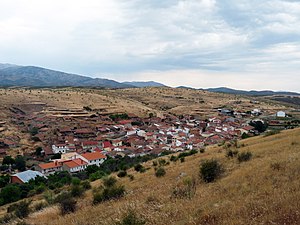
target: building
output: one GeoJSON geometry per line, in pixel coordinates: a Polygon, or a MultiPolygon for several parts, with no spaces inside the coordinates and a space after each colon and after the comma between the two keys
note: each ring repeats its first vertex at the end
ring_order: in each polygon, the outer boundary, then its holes
{"type": "Polygon", "coordinates": [[[280,118],[286,117],[286,113],[283,111],[278,111],[276,114],[277,117],[282,117],[280,118]]]}
{"type": "Polygon", "coordinates": [[[11,183],[17,183],[21,184],[29,182],[29,180],[34,179],[39,176],[47,178],[40,172],[31,170],[27,170],[27,171],[22,172],[12,175],[11,176],[11,183]]]}
{"type": "Polygon", "coordinates": [[[83,160],[79,158],[76,159],[67,161],[64,161],[63,164],[63,170],[72,173],[80,172],[85,170],[88,164],[88,163],[83,160]]]}
{"type": "Polygon", "coordinates": [[[53,161],[55,162],[43,163],[36,166],[36,170],[42,173],[43,174],[49,176],[47,175],[54,174],[55,172],[59,172],[62,171],[62,163],[58,161],[53,161]]]}
{"type": "Polygon", "coordinates": [[[88,164],[89,165],[95,165],[99,166],[106,160],[106,156],[99,152],[93,152],[91,153],[85,153],[81,155],[85,160],[88,164]]]}

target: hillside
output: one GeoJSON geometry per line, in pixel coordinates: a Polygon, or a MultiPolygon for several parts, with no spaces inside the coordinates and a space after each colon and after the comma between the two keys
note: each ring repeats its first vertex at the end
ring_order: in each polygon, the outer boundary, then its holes
{"type": "Polygon", "coordinates": [[[117,82],[113,80],[106,79],[94,78],[72,74],[62,72],[33,66],[18,66],[7,64],[0,64],[0,86],[20,86],[41,87],[66,86],[91,87],[114,88],[124,88],[133,87],[130,85],[124,84],[117,82]]]}
{"type": "Polygon", "coordinates": [[[220,87],[218,88],[214,88],[202,89],[204,90],[212,92],[221,93],[233,94],[240,95],[258,96],[264,96],[281,95],[289,95],[300,96],[300,94],[295,92],[279,91],[272,91],[268,90],[260,91],[250,90],[252,91],[237,90],[229,88],[224,87],[220,87]]]}
{"type": "MultiPolygon", "coordinates": [[[[139,217],[144,219],[147,224],[257,224],[300,224],[300,175],[299,171],[300,157],[300,129],[295,129],[282,132],[276,135],[266,137],[260,136],[239,142],[238,152],[251,151],[254,157],[248,162],[239,163],[236,159],[230,159],[225,156],[224,146],[207,148],[205,152],[187,157],[184,163],[172,162],[165,167],[166,175],[160,178],[154,177],[154,171],[151,161],[145,165],[149,170],[142,174],[129,170],[130,174],[134,175],[135,179],[131,181],[127,178],[118,178],[119,182],[126,187],[126,196],[118,200],[113,200],[97,205],[92,205],[91,191],[87,192],[84,198],[78,198],[78,212],[61,217],[56,206],[49,207],[39,212],[30,215],[26,222],[33,225],[46,224],[52,225],[99,224],[115,224],[131,208],[139,217]],[[199,166],[201,161],[212,158],[217,159],[222,165],[225,173],[215,182],[207,184],[202,182],[199,178],[199,166]],[[180,180],[179,175],[183,173],[197,179],[196,194],[190,199],[171,198],[172,192],[180,180]]],[[[94,181],[93,187],[99,186],[99,181],[94,181]]]]}

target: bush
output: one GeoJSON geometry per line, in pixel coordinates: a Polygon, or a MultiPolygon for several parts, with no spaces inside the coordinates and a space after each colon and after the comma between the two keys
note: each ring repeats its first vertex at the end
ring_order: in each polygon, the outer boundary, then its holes
{"type": "Polygon", "coordinates": [[[77,211],[76,210],[76,205],[77,203],[75,199],[71,198],[66,198],[62,200],[59,203],[60,207],[61,215],[63,215],[77,211]]]}
{"type": "Polygon", "coordinates": [[[89,179],[90,181],[94,181],[98,179],[100,179],[104,176],[107,175],[102,171],[97,171],[97,172],[90,174],[89,179]]]}
{"type": "Polygon", "coordinates": [[[71,190],[71,196],[74,197],[79,197],[83,195],[84,191],[83,187],[79,185],[72,185],[71,190]]]}
{"type": "Polygon", "coordinates": [[[177,198],[186,198],[190,199],[195,195],[196,191],[196,180],[195,178],[187,177],[183,179],[185,180],[178,183],[177,184],[172,193],[172,197],[177,198]]]}
{"type": "Polygon", "coordinates": [[[266,132],[264,135],[265,137],[270,136],[277,134],[281,133],[280,132],[280,130],[273,130],[266,132]]]}
{"type": "Polygon", "coordinates": [[[153,165],[155,168],[158,164],[158,162],[157,161],[153,161],[153,165]]]}
{"type": "Polygon", "coordinates": [[[46,202],[42,201],[44,202],[40,202],[34,205],[34,209],[35,211],[39,211],[43,209],[48,206],[46,202]]]}
{"type": "Polygon", "coordinates": [[[122,177],[123,177],[127,176],[127,172],[125,171],[121,171],[116,175],[121,178],[122,177]]]}
{"type": "Polygon", "coordinates": [[[180,160],[181,163],[185,162],[185,157],[181,157],[180,160]]]}
{"type": "Polygon", "coordinates": [[[238,156],[238,161],[241,162],[249,161],[252,157],[252,153],[250,152],[241,152],[243,153],[239,153],[238,156]]]}
{"type": "Polygon", "coordinates": [[[117,181],[115,177],[109,176],[111,177],[108,177],[104,179],[103,178],[103,183],[105,187],[113,187],[116,183],[117,181]]]}
{"type": "Polygon", "coordinates": [[[134,176],[131,174],[129,174],[128,177],[130,180],[131,181],[135,180],[134,179],[134,176]]]}
{"type": "Polygon", "coordinates": [[[91,189],[91,185],[89,181],[85,180],[87,181],[83,181],[81,184],[81,185],[84,190],[88,190],[91,189]]]}
{"type": "Polygon", "coordinates": [[[200,167],[200,176],[204,182],[209,183],[214,181],[221,175],[222,171],[222,169],[220,163],[216,160],[212,159],[203,162],[200,167]]]}
{"type": "Polygon", "coordinates": [[[156,170],[155,175],[157,177],[161,177],[165,175],[166,173],[165,169],[162,167],[160,167],[156,170]]]}
{"type": "Polygon", "coordinates": [[[55,197],[53,202],[55,203],[59,203],[63,201],[65,200],[63,199],[70,199],[71,197],[71,193],[67,191],[64,191],[60,193],[55,197]]]}
{"type": "Polygon", "coordinates": [[[141,164],[138,164],[134,166],[135,171],[139,172],[143,172],[144,168],[141,164]]]}
{"type": "Polygon", "coordinates": [[[146,224],[146,221],[143,219],[138,217],[136,213],[132,210],[129,210],[123,217],[120,222],[117,222],[116,225],[142,225],[146,224]]]}
{"type": "Polygon", "coordinates": [[[100,191],[94,193],[93,205],[94,204],[96,204],[113,199],[117,199],[123,196],[124,196],[125,192],[125,187],[122,185],[119,186],[115,185],[114,186],[106,187],[100,191]]]}
{"type": "Polygon", "coordinates": [[[232,150],[230,149],[226,151],[226,157],[231,158],[235,157],[236,155],[237,157],[238,151],[236,150],[232,150]]]}
{"type": "Polygon", "coordinates": [[[204,153],[205,151],[204,147],[203,149],[202,147],[200,150],[200,153],[204,153]]]}
{"type": "Polygon", "coordinates": [[[160,166],[165,166],[166,164],[166,160],[164,159],[159,159],[159,161],[158,161],[160,166]]]}
{"type": "Polygon", "coordinates": [[[79,185],[81,181],[79,178],[75,177],[73,177],[71,181],[72,185],[79,185]]]}
{"type": "Polygon", "coordinates": [[[19,218],[24,218],[28,216],[30,212],[29,206],[31,202],[29,201],[23,201],[17,204],[15,204],[15,215],[19,218]]]}
{"type": "Polygon", "coordinates": [[[172,155],[170,158],[170,161],[176,162],[178,159],[176,156],[172,155]]]}

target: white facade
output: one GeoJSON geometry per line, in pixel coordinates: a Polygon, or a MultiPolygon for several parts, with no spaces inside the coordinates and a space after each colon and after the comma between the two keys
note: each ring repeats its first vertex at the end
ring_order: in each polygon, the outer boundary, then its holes
{"type": "Polygon", "coordinates": [[[70,150],[68,146],[66,145],[52,145],[52,150],[54,154],[60,153],[62,154],[68,152],[70,150]]]}
{"type": "Polygon", "coordinates": [[[283,111],[278,111],[276,115],[278,117],[286,117],[286,113],[283,111]]]}

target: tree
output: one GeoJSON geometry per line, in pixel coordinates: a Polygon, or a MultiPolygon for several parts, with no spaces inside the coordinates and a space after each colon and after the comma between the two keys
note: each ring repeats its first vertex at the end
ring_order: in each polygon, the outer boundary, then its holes
{"type": "Polygon", "coordinates": [[[23,156],[17,156],[15,159],[15,168],[19,170],[20,171],[25,171],[26,169],[26,163],[23,156]]]}
{"type": "Polygon", "coordinates": [[[43,152],[42,146],[41,148],[40,146],[36,148],[35,155],[37,156],[41,156],[42,150],[43,152]]]}
{"type": "Polygon", "coordinates": [[[15,164],[15,160],[10,156],[5,156],[3,159],[3,160],[2,164],[5,165],[10,165],[15,164]]]}
{"type": "Polygon", "coordinates": [[[17,201],[21,199],[21,191],[20,187],[14,184],[10,184],[1,189],[0,198],[4,199],[3,200],[4,205],[5,204],[17,201]]]}

